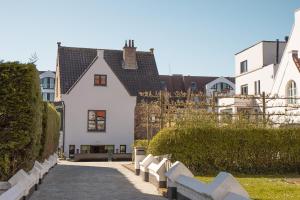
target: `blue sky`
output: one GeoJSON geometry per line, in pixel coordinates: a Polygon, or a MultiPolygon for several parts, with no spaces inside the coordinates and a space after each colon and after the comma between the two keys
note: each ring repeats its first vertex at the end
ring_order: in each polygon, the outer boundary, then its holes
{"type": "Polygon", "coordinates": [[[148,50],[153,47],[155,51],[156,61],[160,74],[178,74],[227,76],[234,75],[234,53],[239,51],[261,40],[270,40],[283,39],[290,31],[293,24],[295,10],[300,7],[300,1],[274,0],[174,0],[108,0],[104,1],[98,0],[53,0],[49,1],[31,0],[22,1],[12,0],[0,0],[1,11],[0,16],[0,59],[26,62],[31,55],[36,52],[39,59],[37,65],[39,70],[55,70],[57,41],[61,41],[64,46],[118,49],[122,48],[126,39],[134,39],[138,50],[148,50]]]}

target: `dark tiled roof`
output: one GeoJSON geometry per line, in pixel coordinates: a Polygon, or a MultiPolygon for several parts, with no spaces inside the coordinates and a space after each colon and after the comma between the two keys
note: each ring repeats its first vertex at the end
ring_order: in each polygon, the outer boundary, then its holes
{"type": "MultiPolygon", "coordinates": [[[[123,84],[131,96],[137,96],[138,92],[147,91],[160,91],[160,84],[158,72],[155,61],[154,55],[149,52],[141,52],[137,51],[137,59],[138,69],[132,70],[122,68],[123,54],[122,50],[104,50],[104,58],[107,63],[111,68],[112,70],[123,84]]],[[[61,91],[64,95],[76,82],[90,65],[94,60],[97,55],[97,49],[82,48],[66,47],[59,47],[58,52],[61,83],[61,91]]]]}
{"type": "Polygon", "coordinates": [[[154,56],[154,54],[147,52],[137,52],[136,56],[137,60],[138,69],[134,70],[126,69],[122,68],[123,52],[119,50],[104,50],[104,59],[126,88],[129,93],[133,96],[137,96],[138,92],[147,91],[160,91],[160,83],[159,76],[154,56]]]}
{"type": "Polygon", "coordinates": [[[59,47],[58,49],[59,69],[61,85],[61,93],[64,94],[68,91],[79,78],[83,72],[87,69],[94,59],[96,57],[97,53],[96,49],[79,48],[65,47],[59,47]]]}
{"type": "MultiPolygon", "coordinates": [[[[205,88],[206,84],[207,84],[220,77],[200,76],[193,76],[173,75],[172,76],[166,75],[160,75],[160,78],[161,82],[163,81],[166,87],[169,92],[173,92],[180,91],[187,92],[188,90],[191,86],[193,82],[197,84],[196,85],[197,89],[194,91],[199,92],[205,92],[205,88]]],[[[235,78],[233,77],[223,77],[225,78],[234,83],[235,83],[235,78]]]]}

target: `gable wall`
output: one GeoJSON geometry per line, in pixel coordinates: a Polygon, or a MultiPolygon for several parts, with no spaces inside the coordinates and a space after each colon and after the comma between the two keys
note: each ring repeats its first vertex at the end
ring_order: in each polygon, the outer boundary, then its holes
{"type": "Polygon", "coordinates": [[[296,67],[292,59],[291,53],[289,53],[293,50],[297,50],[300,51],[300,12],[298,9],[295,14],[295,24],[292,30],[289,41],[287,45],[283,56],[276,76],[273,88],[272,89],[272,95],[276,95],[277,94],[280,96],[285,96],[286,94],[285,88],[289,80],[293,80],[296,82],[297,86],[297,94],[300,94],[300,73],[298,69],[296,67]]]}
{"type": "Polygon", "coordinates": [[[119,149],[119,145],[123,144],[127,145],[127,151],[130,151],[130,146],[133,142],[134,134],[134,110],[136,103],[136,97],[130,96],[125,88],[106,63],[103,58],[103,50],[98,50],[98,58],[70,91],[69,94],[63,94],[62,99],[65,104],[65,152],[68,157],[68,148],[70,144],[76,145],[76,149],[80,149],[80,145],[115,145],[115,149],[119,149]],[[88,132],[87,130],[88,110],[106,110],[106,132],[88,132]],[[94,74],[107,74],[107,87],[94,86],[94,74]]]}

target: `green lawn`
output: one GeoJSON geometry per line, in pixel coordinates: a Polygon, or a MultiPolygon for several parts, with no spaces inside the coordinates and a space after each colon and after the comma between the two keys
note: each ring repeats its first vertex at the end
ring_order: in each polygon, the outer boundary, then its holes
{"type": "MultiPolygon", "coordinates": [[[[247,191],[252,199],[257,200],[300,200],[300,184],[291,184],[286,182],[285,180],[287,177],[298,178],[300,179],[300,175],[290,175],[286,176],[282,175],[275,176],[263,175],[261,176],[257,175],[253,176],[245,175],[236,176],[238,180],[243,186],[247,191]]],[[[197,176],[198,179],[205,182],[209,182],[213,180],[213,177],[207,176],[197,176]]]]}

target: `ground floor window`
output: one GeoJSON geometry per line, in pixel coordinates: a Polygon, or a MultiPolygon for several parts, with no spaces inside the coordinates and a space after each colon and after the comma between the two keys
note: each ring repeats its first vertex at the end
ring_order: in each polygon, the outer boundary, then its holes
{"type": "Polygon", "coordinates": [[[126,145],[120,145],[120,152],[121,154],[125,154],[126,152],[126,145]]]}
{"type": "Polygon", "coordinates": [[[90,146],[88,145],[81,145],[80,153],[90,153],[90,146]]]}
{"type": "Polygon", "coordinates": [[[295,81],[289,81],[287,85],[287,89],[286,90],[288,91],[286,91],[288,99],[287,98],[287,103],[290,104],[296,104],[297,102],[297,97],[296,99],[297,91],[296,85],[295,81]]]}
{"type": "Polygon", "coordinates": [[[115,151],[115,146],[113,145],[81,145],[80,153],[114,153],[115,151]]]}
{"type": "Polygon", "coordinates": [[[248,95],[248,84],[244,84],[246,85],[242,85],[241,88],[241,95],[248,95]]]}

